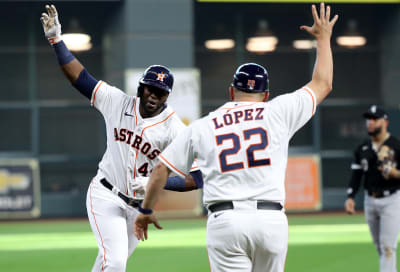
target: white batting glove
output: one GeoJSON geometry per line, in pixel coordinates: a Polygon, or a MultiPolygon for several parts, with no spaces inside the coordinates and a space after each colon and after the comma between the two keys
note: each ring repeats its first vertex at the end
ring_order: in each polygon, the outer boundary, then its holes
{"type": "Polygon", "coordinates": [[[46,5],[45,7],[47,11],[47,13],[42,13],[40,20],[42,24],[45,35],[51,45],[55,44],[62,40],[61,35],[61,25],[58,18],[58,14],[56,9],[54,5],[48,6],[50,5],[46,5]]]}

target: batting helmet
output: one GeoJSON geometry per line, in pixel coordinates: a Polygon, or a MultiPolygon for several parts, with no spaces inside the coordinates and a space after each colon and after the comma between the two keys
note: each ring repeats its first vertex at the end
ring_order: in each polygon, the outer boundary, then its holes
{"type": "Polygon", "coordinates": [[[169,69],[164,66],[160,65],[151,65],[153,66],[149,66],[144,72],[143,75],[139,81],[139,88],[143,85],[147,85],[155,87],[164,90],[168,92],[171,92],[174,80],[173,76],[169,69]]]}
{"type": "Polygon", "coordinates": [[[262,66],[255,63],[247,63],[238,67],[233,77],[233,81],[231,86],[239,90],[246,92],[269,92],[269,77],[266,69],[262,66]]]}

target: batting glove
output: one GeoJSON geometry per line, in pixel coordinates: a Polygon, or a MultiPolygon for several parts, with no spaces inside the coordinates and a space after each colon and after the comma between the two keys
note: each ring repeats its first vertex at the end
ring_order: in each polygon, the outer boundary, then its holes
{"type": "Polygon", "coordinates": [[[42,24],[45,35],[51,45],[55,44],[62,40],[61,35],[61,25],[58,18],[58,14],[56,9],[54,5],[48,6],[50,5],[46,5],[45,7],[47,11],[47,13],[42,13],[42,15],[40,19],[42,24]]]}

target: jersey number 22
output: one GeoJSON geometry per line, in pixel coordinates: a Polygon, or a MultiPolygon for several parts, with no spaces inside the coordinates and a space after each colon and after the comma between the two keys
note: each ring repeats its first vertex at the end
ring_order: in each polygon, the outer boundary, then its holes
{"type": "MultiPolygon", "coordinates": [[[[268,144],[268,140],[267,131],[260,127],[257,128],[249,129],[243,131],[244,140],[250,140],[252,136],[256,136],[258,135],[262,142],[258,143],[249,145],[246,150],[247,160],[247,164],[249,168],[261,166],[265,166],[270,165],[270,158],[254,159],[254,152],[259,150],[263,150],[267,148],[268,144]]],[[[224,149],[220,152],[219,157],[220,162],[221,172],[225,172],[243,169],[244,167],[244,162],[227,163],[227,156],[234,155],[240,151],[241,147],[240,138],[237,134],[233,133],[227,133],[229,134],[217,135],[216,137],[217,145],[221,145],[225,141],[229,140],[232,141],[233,145],[232,147],[224,149]]]]}

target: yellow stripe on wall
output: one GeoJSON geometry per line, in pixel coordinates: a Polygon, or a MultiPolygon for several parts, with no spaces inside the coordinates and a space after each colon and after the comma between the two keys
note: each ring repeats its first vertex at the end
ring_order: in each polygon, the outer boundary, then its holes
{"type": "Polygon", "coordinates": [[[326,1],[320,0],[197,0],[197,2],[219,2],[240,3],[314,3],[318,2],[331,3],[354,3],[352,4],[361,3],[400,3],[400,0],[330,0],[326,1]]]}

